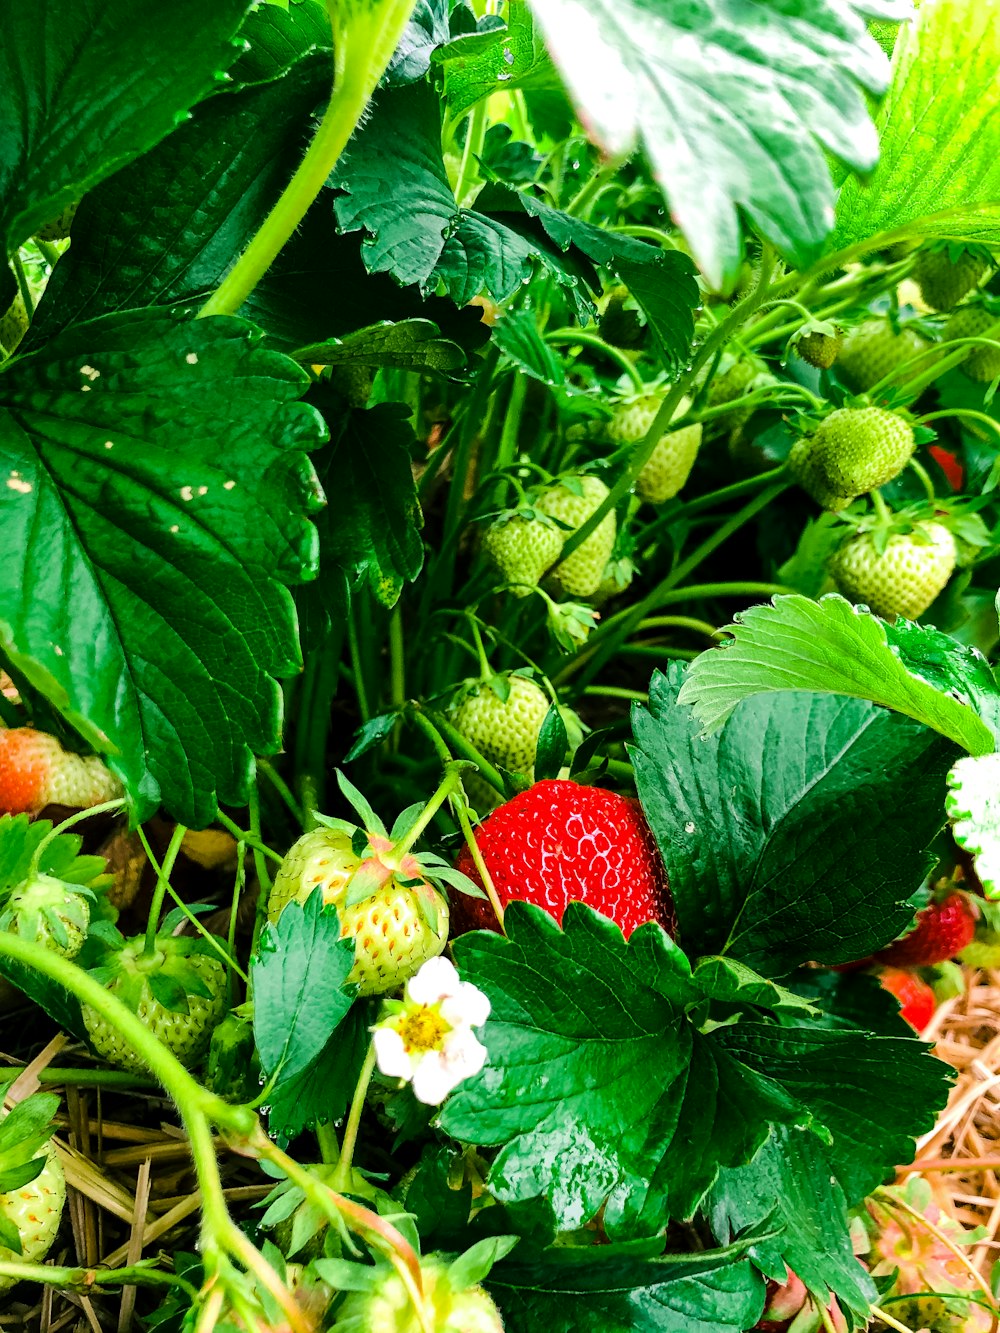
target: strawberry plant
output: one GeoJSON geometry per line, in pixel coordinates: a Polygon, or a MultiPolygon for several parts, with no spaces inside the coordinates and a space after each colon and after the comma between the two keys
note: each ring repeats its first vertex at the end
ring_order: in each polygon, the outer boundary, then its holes
{"type": "Polygon", "coordinates": [[[995,1326],[992,1242],[951,1222],[916,1179],[894,1184],[947,1106],[952,1070],[928,1042],[968,968],[1000,960],[1000,688],[995,677],[1000,576],[1000,0],[267,0],[177,0],[137,19],[129,0],[31,6],[0,0],[0,546],[0,1002],[10,1020],[0,1137],[0,1285],[12,1324],[130,1329],[384,1333],[728,1333],[995,1326]]]}

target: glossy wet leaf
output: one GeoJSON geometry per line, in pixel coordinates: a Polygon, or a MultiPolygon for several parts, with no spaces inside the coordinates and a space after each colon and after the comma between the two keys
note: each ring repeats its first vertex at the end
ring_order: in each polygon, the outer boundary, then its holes
{"type": "Polygon", "coordinates": [[[376,367],[387,366],[405,370],[446,373],[457,371],[466,364],[465,353],[457,344],[441,337],[438,328],[430,320],[412,319],[394,323],[387,321],[359,329],[345,336],[297,349],[294,356],[301,362],[312,364],[376,367]]]}
{"type": "Polygon", "coordinates": [[[17,553],[0,574],[0,631],[10,660],[100,750],[123,780],[140,818],[162,804],[188,826],[205,826],[221,800],[237,806],[246,802],[255,753],[271,753],[280,746],[281,700],[277,679],[300,669],[290,585],[314,573],[317,537],[307,515],[320,501],[314,473],[303,451],[316,446],[324,428],[314,409],[294,401],[307,383],[303,372],[284,356],[262,349],[256,331],[236,318],[185,322],[161,312],[107,316],[64,332],[38,353],[9,362],[0,373],[0,530],[4,548],[17,553]]]}
{"type": "Polygon", "coordinates": [[[680,672],[652,680],[649,707],[633,711],[633,760],[640,799],[664,857],[684,947],[693,955],[724,954],[737,958],[765,976],[780,977],[810,959],[830,964],[861,959],[903,933],[912,919],[910,900],[930,867],[929,846],[942,826],[945,777],[956,747],[927,728],[863,701],[828,695],[782,692],[745,700],[718,733],[704,737],[691,710],[676,701],[680,672]]]}
{"type": "Polygon", "coordinates": [[[7,252],[113,172],[153,146],[177,125],[192,105],[211,92],[236,53],[233,38],[249,6],[246,0],[176,0],[146,9],[138,22],[133,0],[91,0],[86,4],[61,4],[54,0],[1,0],[0,29],[4,35],[0,58],[0,240],[7,252]]]}

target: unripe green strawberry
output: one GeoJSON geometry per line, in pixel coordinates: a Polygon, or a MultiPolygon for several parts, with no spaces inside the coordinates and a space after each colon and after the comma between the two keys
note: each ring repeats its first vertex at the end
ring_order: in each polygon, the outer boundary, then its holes
{"type": "Polygon", "coordinates": [[[0,813],[36,813],[48,805],[56,804],[77,808],[85,808],[121,796],[122,785],[98,756],[85,757],[66,751],[55,737],[28,727],[5,729],[0,726],[0,813]]]}
{"type": "MultiPolygon", "coordinates": [[[[1000,342],[1000,313],[994,314],[981,305],[971,305],[960,310],[950,317],[944,329],[944,340],[992,336],[994,341],[1000,342]]],[[[968,354],[961,364],[961,369],[969,378],[982,383],[990,383],[1000,375],[1000,348],[995,349],[987,346],[970,346],[968,354]]]]}
{"type": "Polygon", "coordinates": [[[842,336],[822,332],[817,329],[805,334],[795,342],[794,349],[801,358],[816,368],[827,369],[836,362],[843,342],[842,336]]]}
{"type": "MultiPolygon", "coordinates": [[[[574,598],[587,598],[599,587],[614,547],[616,532],[616,518],[613,510],[608,512],[591,535],[552,571],[565,593],[574,598]]],[[[565,525],[570,531],[575,531],[590,517],[609,494],[609,489],[598,477],[588,475],[569,479],[571,486],[560,483],[543,492],[537,502],[537,508],[546,515],[565,525]]]]}
{"type": "MultiPolygon", "coordinates": [[[[678,494],[688,479],[700,446],[702,437],[702,423],[696,423],[677,430],[668,430],[661,435],[652,454],[637,478],[636,491],[640,498],[652,504],[660,504],[678,494]]],[[[612,442],[623,445],[633,444],[645,438],[666,397],[664,393],[648,393],[624,401],[618,406],[607,431],[612,442]]],[[[690,405],[690,399],[680,403],[674,417],[682,417],[690,405]]]]}
{"type": "Polygon", "coordinates": [[[61,213],[36,230],[35,237],[42,240],[50,242],[66,239],[70,233],[71,226],[80,202],[74,202],[66,207],[61,213]]]}
{"type": "MultiPolygon", "coordinates": [[[[911,328],[905,327],[897,334],[885,318],[876,318],[867,321],[850,332],[844,341],[837,362],[839,373],[844,382],[857,392],[866,392],[911,358],[931,346],[911,328]]],[[[914,374],[927,367],[931,358],[925,358],[911,366],[914,374]]]]}
{"type": "Polygon", "coordinates": [[[565,533],[545,517],[516,512],[502,516],[492,522],[483,535],[483,550],[505,581],[513,585],[511,591],[518,597],[528,596],[557,560],[564,544],[565,533]]]}
{"type": "MultiPolygon", "coordinates": [[[[533,771],[539,734],[550,705],[549,697],[532,679],[517,674],[505,678],[508,694],[503,701],[487,681],[465,696],[452,715],[453,725],[490,763],[533,780],[533,771]]],[[[475,773],[464,779],[469,796],[477,810],[491,809],[502,799],[475,773]]]]}
{"type": "Polygon", "coordinates": [[[812,436],[798,440],[789,455],[789,466],[797,481],[824,507],[831,510],[842,509],[858,496],[886,484],[901,472],[912,456],[915,444],[913,429],[903,417],[880,407],[838,409],[828,415],[812,436]]]}
{"type": "Polygon", "coordinates": [[[927,306],[939,311],[950,310],[978,286],[991,266],[985,256],[962,249],[953,260],[947,248],[924,247],[918,253],[915,260],[912,275],[920,288],[922,297],[927,306]]]}
{"type": "Polygon", "coordinates": [[[382,833],[368,834],[373,856],[365,860],[352,853],[352,834],[344,830],[324,828],[307,833],[289,850],[274,881],[268,907],[268,916],[273,922],[292,899],[303,902],[318,888],[323,892],[325,902],[336,905],[343,937],[355,938],[355,963],[348,980],[358,984],[360,995],[381,994],[398,988],[429,958],[441,953],[447,941],[449,914],[447,901],[429,880],[417,857],[405,854],[398,865],[390,864],[392,844],[382,833]],[[350,892],[363,882],[371,888],[357,902],[349,903],[350,892]]]}
{"type": "Polygon", "coordinates": [[[268,920],[274,923],[291,900],[304,904],[316,887],[322,889],[324,903],[339,902],[351,877],[360,864],[360,858],[353,852],[351,835],[339,830],[322,827],[311,831],[299,838],[285,856],[273,882],[268,900],[268,920]]]}
{"type": "Polygon", "coordinates": [[[13,354],[29,327],[30,322],[23,298],[19,291],[10,306],[0,320],[0,348],[9,356],[13,354]]]}
{"type": "Polygon", "coordinates": [[[956,558],[955,541],[950,531],[935,521],[915,525],[915,533],[891,535],[881,556],[877,553],[872,534],[868,532],[851,537],[832,556],[829,567],[840,592],[851,601],[866,605],[876,614],[891,620],[898,614],[913,621],[923,614],[945,587],[954,569],[956,558]]]}
{"type": "MultiPolygon", "coordinates": [[[[93,975],[130,1008],[153,1034],[171,1050],[186,1067],[195,1067],[207,1054],[214,1028],[220,1023],[227,1010],[226,970],[218,956],[201,952],[207,946],[199,939],[157,936],[154,954],[145,958],[143,936],[124,943],[93,975]]],[[[82,1006],[84,1024],[96,1053],[113,1065],[138,1072],[146,1072],[145,1062],[121,1033],[89,1005],[82,1006]]]]}
{"type": "Polygon", "coordinates": [[[0,917],[0,928],[41,944],[65,958],[73,958],[83,947],[90,921],[90,908],[87,896],[77,887],[40,872],[13,891],[0,917]]]}
{"type": "MultiPolygon", "coordinates": [[[[40,1173],[31,1181],[0,1194],[0,1217],[18,1229],[21,1254],[0,1244],[0,1261],[18,1263],[40,1263],[45,1259],[57,1236],[66,1200],[66,1184],[63,1169],[53,1147],[46,1143],[44,1150],[46,1161],[40,1173]]],[[[13,1277],[0,1277],[0,1292],[9,1290],[18,1280],[13,1277]]]]}
{"type": "Polygon", "coordinates": [[[434,1255],[421,1260],[423,1296],[423,1310],[419,1313],[414,1307],[408,1290],[395,1271],[383,1271],[371,1290],[351,1293],[340,1309],[331,1333],[420,1333],[431,1328],[436,1333],[503,1333],[503,1322],[497,1308],[486,1291],[479,1285],[456,1290],[450,1278],[449,1267],[434,1255]]]}

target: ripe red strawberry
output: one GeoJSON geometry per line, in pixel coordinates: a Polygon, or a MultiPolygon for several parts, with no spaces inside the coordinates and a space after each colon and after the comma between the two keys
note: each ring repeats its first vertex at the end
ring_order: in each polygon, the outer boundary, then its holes
{"type": "Polygon", "coordinates": [[[964,483],[964,466],[961,460],[954,452],[939,445],[932,445],[928,447],[928,452],[934,459],[940,467],[953,491],[960,491],[964,483]]]}
{"type": "Polygon", "coordinates": [[[933,990],[922,978],[912,972],[895,969],[883,971],[880,977],[880,985],[898,999],[901,1007],[900,1016],[918,1033],[922,1032],[930,1022],[937,1006],[933,990]]]}
{"type": "Polygon", "coordinates": [[[26,728],[0,729],[0,813],[35,813],[52,804],[84,809],[122,795],[122,785],[98,756],[85,757],[66,751],[56,738],[46,733],[26,728]]]}
{"type": "MultiPolygon", "coordinates": [[[[655,840],[638,803],[610,791],[562,780],[548,780],[537,783],[492,813],[477,832],[477,842],[503,907],[514,898],[545,908],[560,922],[568,902],[579,900],[612,919],[627,937],[639,925],[654,919],[672,933],[675,922],[666,874],[655,840]]],[[[496,929],[497,923],[487,901],[455,896],[453,935],[477,928],[496,929]]],[[[458,868],[476,882],[481,882],[467,847],[459,857],[458,868]]]]}
{"type": "Polygon", "coordinates": [[[950,890],[942,897],[933,901],[918,915],[914,929],[906,935],[875,955],[878,961],[894,968],[913,968],[940,963],[952,959],[968,946],[974,938],[977,914],[967,894],[957,890],[950,890]]]}

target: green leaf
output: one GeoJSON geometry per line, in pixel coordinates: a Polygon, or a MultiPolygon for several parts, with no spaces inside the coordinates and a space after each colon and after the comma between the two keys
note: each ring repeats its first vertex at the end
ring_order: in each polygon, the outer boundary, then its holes
{"type": "Polygon", "coordinates": [[[798,266],[815,258],[832,225],[835,194],[826,155],[830,152],[856,170],[869,170],[876,162],[877,144],[862,89],[880,93],[888,80],[888,62],[866,30],[862,13],[901,11],[901,6],[834,0],[747,5],[746,0],[710,0],[697,6],[677,0],[534,0],[533,11],[585,124],[608,154],[625,154],[639,141],[699,264],[714,286],[735,280],[741,260],[740,212],[798,266]]]}
{"type": "Polygon", "coordinates": [[[508,939],[478,931],[455,942],[455,954],[462,975],[487,993],[493,1009],[483,1034],[490,1061],[480,1075],[461,1084],[440,1115],[443,1130],[462,1141],[503,1147],[490,1172],[490,1191],[503,1202],[547,1196],[563,1230],[583,1225],[607,1199],[605,1225],[611,1237],[659,1232],[668,1215],[690,1216],[721,1166],[747,1160],[766,1137],[771,1121],[801,1119],[800,1109],[777,1084],[736,1063],[716,1039],[693,1030],[684,1008],[702,998],[692,985],[688,960],[657,925],[639,927],[627,944],[614,924],[577,902],[568,906],[561,931],[541,909],[514,902],[505,917],[508,939]]]}
{"type": "Polygon", "coordinates": [[[138,22],[132,0],[95,0],[85,5],[64,5],[45,0],[27,6],[18,0],[0,0],[0,29],[5,34],[0,59],[0,202],[0,237],[6,254],[101,180],[153,146],[178,124],[192,105],[211,92],[234,53],[233,38],[248,7],[247,0],[221,0],[206,6],[202,0],[179,0],[149,9],[138,22]]]}
{"type": "Polygon", "coordinates": [[[554,703],[549,708],[542,723],[537,742],[534,772],[536,781],[557,777],[564,764],[569,743],[566,728],[558,706],[554,703]]]}
{"type": "Polygon", "coordinates": [[[372,1016],[365,1004],[355,1004],[314,1061],[296,1076],[282,1080],[268,1097],[266,1106],[269,1132],[282,1142],[287,1142],[306,1130],[340,1119],[349,1104],[360,1073],[370,1039],[368,1029],[372,1016]]]}
{"type": "Polygon", "coordinates": [[[816,1136],[779,1126],[749,1164],[722,1171],[705,1207],[715,1235],[724,1242],[769,1220],[780,1220],[784,1229],[778,1237],[756,1244],[751,1251],[753,1260],[766,1276],[783,1283],[789,1266],[810,1289],[822,1295],[833,1291],[841,1304],[863,1327],[876,1294],[874,1284],[854,1256],[843,1190],[832,1176],[828,1152],[816,1136]]]}
{"type": "Polygon", "coordinates": [[[261,348],[255,330],[235,318],[182,322],[166,313],[110,315],[65,332],[41,353],[13,360],[0,373],[0,444],[9,476],[0,494],[0,531],[4,548],[19,553],[0,573],[0,636],[15,667],[101,749],[126,784],[139,819],[162,803],[187,826],[205,826],[215,814],[216,800],[245,805],[256,753],[273,753],[280,745],[281,695],[275,678],[299,669],[294,612],[286,586],[314,571],[316,532],[304,516],[319,500],[315,476],[303,452],[321,437],[322,424],[312,408],[292,402],[307,382],[304,373],[284,357],[261,348]]]}
{"type": "Polygon", "coordinates": [[[455,1288],[459,1290],[481,1283],[496,1263],[515,1248],[520,1238],[516,1236],[491,1236],[479,1241],[455,1259],[449,1266],[449,1278],[455,1288]]]}
{"type": "Polygon", "coordinates": [[[509,0],[506,25],[459,37],[434,53],[433,63],[443,65],[445,94],[450,118],[456,122],[479,101],[497,92],[508,93],[515,89],[536,87],[551,88],[559,86],[559,81],[524,0],[509,0]]]}
{"type": "Polygon", "coordinates": [[[844,185],[838,208],[838,225],[830,248],[844,247],[889,232],[995,246],[1000,243],[1000,157],[996,150],[995,122],[1000,112],[1000,86],[995,75],[1000,58],[1000,9],[995,0],[924,0],[913,22],[901,30],[895,49],[892,84],[877,117],[881,150],[879,166],[863,184],[853,179],[844,185]]]}
{"type": "Polygon", "coordinates": [[[273,82],[224,97],[215,97],[197,107],[190,118],[153,150],[96,188],[84,199],[74,219],[72,244],[55,267],[22,351],[37,346],[71,324],[123,309],[192,301],[212,291],[265,218],[301,157],[304,126],[329,80],[323,64],[309,60],[273,82]]]}
{"type": "Polygon", "coordinates": [[[516,366],[519,370],[552,387],[565,388],[565,375],[561,361],[542,336],[538,326],[537,315],[533,309],[508,309],[497,322],[493,331],[493,341],[516,366]]]}
{"type": "MultiPolygon", "coordinates": [[[[26,814],[0,816],[0,902],[27,878],[36,849],[52,830],[52,821],[31,818],[26,814]]],[[[43,850],[39,865],[42,872],[75,885],[93,885],[106,871],[106,863],[103,857],[78,855],[83,839],[75,833],[58,834],[43,850]]]]}
{"type": "Polygon", "coordinates": [[[987,898],[994,901],[1000,899],[1000,753],[960,759],[948,774],[947,814],[953,822],[953,833],[957,844],[974,858],[976,872],[987,898]]]}
{"type": "Polygon", "coordinates": [[[283,9],[278,8],[271,4],[257,5],[249,11],[238,35],[248,46],[228,71],[232,83],[228,85],[228,91],[237,91],[249,85],[264,83],[279,78],[306,57],[316,53],[327,70],[327,93],[332,82],[332,31],[329,19],[322,5],[308,1],[283,9]]]}
{"type": "Polygon", "coordinates": [[[304,363],[375,367],[388,366],[411,371],[434,371],[446,373],[461,369],[466,363],[465,353],[457,344],[440,337],[438,327],[428,320],[410,319],[396,324],[386,321],[357,330],[341,338],[335,338],[296,349],[295,359],[304,363]]]}
{"type": "Polygon", "coordinates": [[[582,1329],[600,1329],[602,1333],[734,1333],[755,1326],[764,1308],[764,1284],[745,1257],[747,1245],[739,1244],[727,1249],[686,1256],[651,1255],[648,1247],[630,1245],[555,1247],[523,1258],[517,1253],[494,1269],[486,1284],[502,1310],[506,1333],[577,1333],[582,1329]]]}
{"type": "Polygon", "coordinates": [[[809,1000],[763,977],[736,960],[718,956],[700,957],[693,970],[693,980],[708,998],[735,1005],[752,1005],[775,1011],[814,1015],[819,1012],[809,1000]]]}
{"type": "Polygon", "coordinates": [[[386,82],[392,85],[411,83],[422,79],[429,70],[433,51],[440,45],[448,41],[450,34],[449,18],[450,0],[417,0],[406,28],[386,72],[386,82]]]}
{"type": "MultiPolygon", "coordinates": [[[[967,687],[968,704],[943,693],[907,667],[899,650],[914,641],[904,633],[890,632],[881,619],[855,608],[841,596],[832,593],[815,602],[799,595],[774,597],[772,605],[754,606],[739,615],[734,624],[725,627],[733,639],[719,650],[709,650],[693,662],[679,699],[690,706],[708,731],[723,723],[742,699],[767,691],[809,690],[850,696],[871,701],[904,714],[945,735],[973,754],[989,753],[994,747],[994,735],[973,709],[980,690],[967,687]]],[[[956,661],[966,654],[956,643],[956,661]]]]}
{"type": "Polygon", "coordinates": [[[277,922],[266,927],[262,937],[260,952],[250,965],[254,998],[254,1033],[262,1067],[268,1078],[278,1074],[282,1081],[294,1078],[318,1057],[352,1005],[357,988],[345,984],[354,964],[354,940],[341,938],[339,915],[334,906],[324,907],[323,894],[313,892],[303,905],[293,901],[283,910],[277,922]]]}
{"type": "Polygon", "coordinates": [[[894,625],[885,624],[885,634],[890,647],[897,653],[909,671],[930,683],[941,693],[954,697],[974,710],[980,717],[996,738],[1000,738],[1000,691],[991,665],[978,648],[961,642],[935,628],[899,618],[894,625]]]}
{"type": "Polygon", "coordinates": [[[865,702],[826,695],[783,693],[746,700],[717,734],[704,738],[691,711],[676,702],[680,671],[652,678],[649,708],[633,710],[635,776],[640,798],[664,858],[684,947],[692,956],[727,953],[765,976],[782,976],[804,961],[840,963],[865,957],[903,932],[912,920],[910,900],[930,867],[926,850],[942,826],[945,775],[956,754],[952,745],[924,727],[865,702]]]}
{"type": "Polygon", "coordinates": [[[780,1083],[830,1132],[829,1159],[850,1207],[857,1204],[900,1164],[913,1160],[916,1136],[932,1129],[954,1078],[954,1070],[933,1055],[931,1047],[913,1037],[876,1037],[868,1032],[745,1022],[719,1030],[717,1040],[740,1064],[780,1083]]]}
{"type": "Polygon", "coordinates": [[[594,281],[591,265],[564,255],[548,241],[542,228],[529,226],[515,194],[497,185],[482,193],[478,210],[458,208],[442,160],[440,110],[437,95],[428,84],[381,92],[371,120],[355,135],[333,174],[332,183],[345,192],[335,202],[336,217],[343,231],[368,230],[362,253],[370,273],[391,273],[402,285],[417,284],[422,292],[431,292],[441,283],[457,304],[464,305],[484,291],[502,301],[531,277],[537,263],[567,290],[583,314],[591,307],[585,285],[594,281]]]}
{"type": "Polygon", "coordinates": [[[310,396],[329,423],[331,439],[314,457],[317,474],[333,501],[319,519],[322,578],[320,595],[334,565],[345,572],[353,584],[365,581],[378,601],[387,607],[395,604],[405,583],[416,578],[423,564],[422,519],[410,462],[409,447],[413,440],[409,408],[399,403],[382,403],[366,410],[348,409],[335,392],[326,384],[316,386],[310,396]]]}

